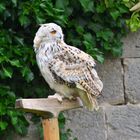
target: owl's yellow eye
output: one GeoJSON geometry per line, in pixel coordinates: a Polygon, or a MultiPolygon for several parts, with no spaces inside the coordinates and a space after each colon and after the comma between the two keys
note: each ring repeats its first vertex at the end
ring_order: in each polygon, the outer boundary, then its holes
{"type": "Polygon", "coordinates": [[[49,32],[54,35],[55,33],[56,35],[56,30],[52,30],[54,31],[49,32]]]}

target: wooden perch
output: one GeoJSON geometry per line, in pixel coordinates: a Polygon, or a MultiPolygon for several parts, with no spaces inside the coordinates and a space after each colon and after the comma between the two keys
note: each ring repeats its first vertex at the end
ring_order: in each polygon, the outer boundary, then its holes
{"type": "Polygon", "coordinates": [[[49,117],[53,116],[54,117],[58,117],[59,113],[62,111],[68,110],[81,107],[82,105],[79,100],[71,100],[71,101],[67,99],[64,99],[61,104],[57,99],[49,98],[43,99],[45,98],[40,98],[42,99],[20,99],[16,100],[16,105],[14,106],[18,109],[20,109],[26,112],[30,112],[35,113],[39,115],[49,117]]]}
{"type": "Polygon", "coordinates": [[[72,109],[82,107],[82,105],[81,101],[77,99],[78,100],[72,100],[64,99],[62,103],[60,103],[57,99],[53,98],[48,98],[46,99],[43,98],[39,99],[20,99],[16,100],[15,108],[22,110],[26,112],[29,112],[37,114],[42,116],[42,122],[44,134],[44,140],[59,140],[59,133],[58,120],[57,118],[60,112],[63,111],[72,109]]]}

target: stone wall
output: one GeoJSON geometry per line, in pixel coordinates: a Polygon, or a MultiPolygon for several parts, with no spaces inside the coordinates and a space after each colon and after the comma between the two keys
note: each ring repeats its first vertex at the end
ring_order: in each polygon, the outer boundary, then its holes
{"type": "MultiPolygon", "coordinates": [[[[140,82],[140,31],[135,33],[130,33],[127,37],[123,39],[124,45],[124,49],[122,58],[116,59],[111,58],[105,61],[104,65],[98,65],[98,72],[104,84],[104,88],[102,94],[103,95],[99,98],[100,106],[100,110],[97,112],[89,112],[83,109],[76,110],[72,110],[66,113],[67,121],[67,125],[66,123],[67,128],[71,128],[73,132],[73,136],[76,136],[80,140],[140,140],[140,82]]],[[[71,137],[70,140],[74,140],[71,137]]]]}
{"type": "MultiPolygon", "coordinates": [[[[73,140],[73,137],[77,137],[80,140],[140,140],[140,83],[140,32],[132,33],[127,36],[127,37],[123,39],[124,45],[123,57],[116,59],[111,58],[105,61],[104,65],[97,65],[97,69],[100,76],[104,84],[104,88],[102,94],[98,100],[100,104],[100,109],[96,112],[90,112],[85,109],[78,109],[65,112],[65,115],[67,119],[66,123],[66,127],[72,129],[72,137],[68,140],[73,140]]],[[[21,138],[17,137],[13,140],[39,140],[38,133],[37,135],[36,130],[32,123],[31,125],[27,137],[21,138]]]]}

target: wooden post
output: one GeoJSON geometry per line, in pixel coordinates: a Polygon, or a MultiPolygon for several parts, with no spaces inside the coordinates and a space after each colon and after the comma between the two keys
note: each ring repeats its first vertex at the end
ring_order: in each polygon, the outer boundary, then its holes
{"type": "Polygon", "coordinates": [[[59,133],[58,116],[61,111],[69,110],[72,109],[82,107],[81,101],[77,99],[78,100],[73,100],[71,101],[65,98],[61,104],[57,99],[47,98],[48,99],[41,98],[43,99],[20,99],[16,100],[15,108],[28,112],[34,113],[39,115],[42,116],[42,123],[44,136],[44,140],[59,140],[60,138],[59,133]]]}
{"type": "Polygon", "coordinates": [[[43,129],[44,133],[43,131],[44,135],[44,140],[59,140],[60,136],[59,137],[59,132],[58,119],[56,118],[49,118],[47,119],[43,119],[42,121],[43,129]]]}

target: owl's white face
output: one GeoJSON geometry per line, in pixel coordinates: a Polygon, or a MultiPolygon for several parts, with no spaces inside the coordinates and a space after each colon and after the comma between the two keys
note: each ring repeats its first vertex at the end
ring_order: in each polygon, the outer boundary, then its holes
{"type": "Polygon", "coordinates": [[[34,39],[34,42],[35,44],[39,42],[40,41],[44,42],[45,40],[46,44],[48,42],[60,41],[63,40],[63,33],[61,27],[54,23],[49,23],[45,24],[42,24],[40,28],[38,30],[34,39]]]}

